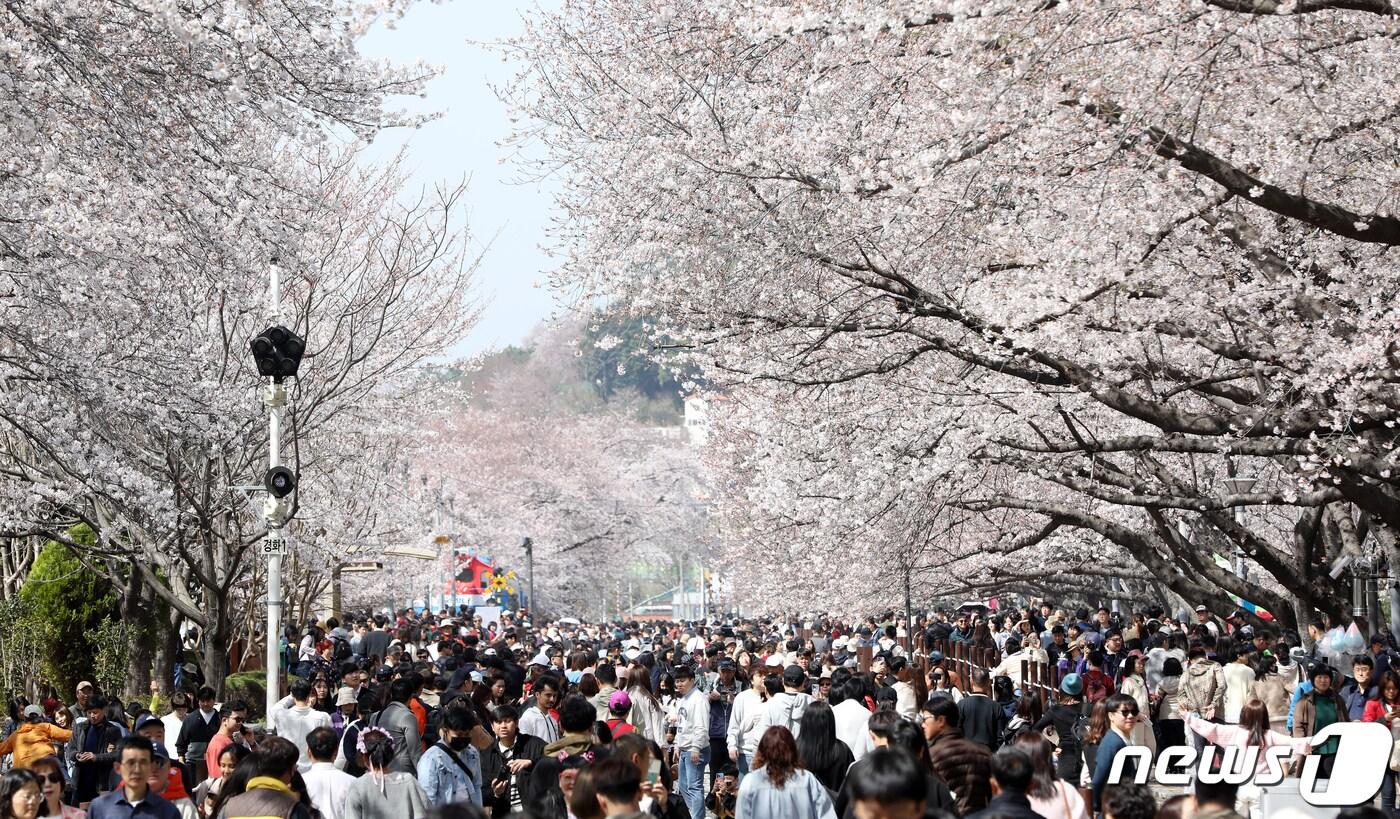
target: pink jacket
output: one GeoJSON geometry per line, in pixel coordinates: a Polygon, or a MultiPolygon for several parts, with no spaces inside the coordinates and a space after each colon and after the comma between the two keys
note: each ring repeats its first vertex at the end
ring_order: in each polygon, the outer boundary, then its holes
{"type": "MultiPolygon", "coordinates": [[[[1187,727],[1209,742],[1225,747],[1245,748],[1249,746],[1250,732],[1238,725],[1216,724],[1192,715],[1186,718],[1187,727]]],[[[1275,746],[1290,746],[1295,754],[1306,755],[1311,751],[1311,737],[1294,738],[1282,733],[1270,730],[1265,736],[1264,748],[1275,746]]],[[[1256,774],[1264,773],[1268,771],[1267,759],[1261,747],[1256,763],[1256,774]]],[[[1288,766],[1284,763],[1285,771],[1288,766]]]]}

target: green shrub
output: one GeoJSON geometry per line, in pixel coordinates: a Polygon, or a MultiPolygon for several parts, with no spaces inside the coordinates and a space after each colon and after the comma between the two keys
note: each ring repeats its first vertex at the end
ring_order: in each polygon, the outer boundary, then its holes
{"type": "MultiPolygon", "coordinates": [[[[91,679],[96,669],[97,650],[90,636],[99,632],[105,622],[117,621],[118,617],[116,593],[107,581],[83,565],[66,545],[51,541],[42,549],[22,587],[19,595],[28,616],[46,625],[42,636],[41,671],[60,691],[71,692],[80,680],[91,679]]],[[[93,543],[95,539],[90,529],[81,525],[70,532],[74,540],[81,543],[93,543]]],[[[115,681],[120,689],[121,675],[115,681]]]]}

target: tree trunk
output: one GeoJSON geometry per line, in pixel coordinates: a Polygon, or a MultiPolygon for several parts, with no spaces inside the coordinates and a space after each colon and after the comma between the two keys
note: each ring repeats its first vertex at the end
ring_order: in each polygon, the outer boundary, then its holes
{"type": "Polygon", "coordinates": [[[159,682],[163,696],[174,692],[174,670],[176,665],[183,662],[182,647],[179,631],[179,625],[183,617],[171,606],[160,627],[160,633],[154,641],[156,645],[153,661],[153,678],[159,682]]]}
{"type": "Polygon", "coordinates": [[[225,681],[229,671],[229,652],[232,630],[228,615],[226,600],[217,589],[207,588],[204,591],[207,608],[206,623],[201,635],[200,664],[206,685],[214,689],[221,701],[225,693],[225,681]]]}
{"type": "Polygon", "coordinates": [[[127,670],[123,688],[123,698],[127,700],[141,699],[149,695],[150,674],[153,646],[152,634],[148,633],[160,627],[154,614],[151,590],[143,583],[141,573],[132,566],[125,584],[120,587],[121,598],[118,609],[123,621],[132,629],[130,642],[127,648],[127,670]]]}

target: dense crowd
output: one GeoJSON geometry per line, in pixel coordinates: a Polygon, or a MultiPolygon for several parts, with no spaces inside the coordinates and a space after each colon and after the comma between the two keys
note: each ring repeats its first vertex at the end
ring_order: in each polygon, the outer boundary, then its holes
{"type": "MultiPolygon", "coordinates": [[[[11,766],[0,782],[0,819],[38,816],[183,819],[405,819],[518,815],[540,819],[601,819],[620,816],[671,819],[873,819],[1039,817],[1050,819],[1260,816],[1260,788],[1201,782],[1158,803],[1159,791],[1130,782],[1137,770],[1129,759],[1121,785],[1107,782],[1114,758],[1124,747],[1287,745],[1294,765],[1314,754],[1328,772],[1337,747],[1309,741],[1325,725],[1344,720],[1400,721],[1400,685],[1384,635],[1336,670],[1293,633],[1273,629],[1238,611],[1219,621],[1204,606],[1174,616],[1152,607],[1125,618],[1106,609],[1067,612],[1045,604],[1020,610],[935,612],[909,622],[892,614],[863,621],[740,619],[720,623],[516,624],[509,614],[487,625],[469,611],[416,618],[409,612],[311,624],[287,639],[285,662],[295,674],[289,692],[262,724],[251,724],[246,702],[222,702],[208,686],[128,704],[108,699],[84,681],[71,703],[14,701],[1,751],[11,766]],[[979,665],[953,660],[948,649],[962,642],[988,660],[979,665]]],[[[1395,816],[1395,775],[1382,788],[1381,807],[1353,807],[1346,817],[1395,816]]],[[[1310,646],[1323,637],[1325,624],[1309,624],[1310,646]]]]}

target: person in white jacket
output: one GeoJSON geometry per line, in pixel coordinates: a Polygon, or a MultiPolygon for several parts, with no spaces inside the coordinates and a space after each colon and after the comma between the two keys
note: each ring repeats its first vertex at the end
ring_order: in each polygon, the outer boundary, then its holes
{"type": "Polygon", "coordinates": [[[632,703],[632,707],[628,714],[627,720],[643,737],[654,742],[663,749],[668,747],[665,715],[659,701],[652,691],[649,671],[644,667],[638,666],[630,671],[620,683],[624,685],[632,703]]]}
{"type": "Polygon", "coordinates": [[[673,674],[680,700],[677,707],[677,729],[675,741],[679,760],[679,792],[694,819],[705,819],[704,795],[704,772],[710,756],[709,721],[710,708],[708,697],[695,685],[695,672],[688,664],[676,667],[673,674]]]}
{"type": "Polygon", "coordinates": [[[1018,641],[1008,641],[1007,648],[1010,652],[991,672],[991,677],[1006,676],[1010,678],[1014,689],[1022,686],[1022,660],[1027,661],[1033,665],[1048,662],[1048,654],[1037,645],[1028,644],[1023,645],[1018,641]]]}
{"type": "Polygon", "coordinates": [[[311,707],[312,686],[309,681],[298,678],[291,685],[291,694],[277,703],[271,715],[270,721],[276,734],[293,742],[301,753],[297,769],[303,773],[310,770],[312,761],[308,753],[306,737],[311,731],[321,727],[330,727],[330,715],[311,707]]]}
{"type": "Polygon", "coordinates": [[[895,681],[892,687],[897,696],[896,711],[903,717],[907,719],[913,719],[917,714],[919,703],[917,693],[911,682],[914,676],[915,670],[904,657],[894,657],[889,664],[889,670],[895,681]]]}
{"type": "Polygon", "coordinates": [[[770,697],[764,709],[760,724],[756,729],[760,737],[771,726],[779,725],[789,730],[796,739],[800,732],[800,722],[806,707],[813,700],[807,692],[807,675],[799,666],[789,665],[782,674],[783,691],[770,697]]]}
{"type": "Polygon", "coordinates": [[[854,757],[854,761],[858,761],[874,749],[868,727],[871,713],[863,703],[863,686],[857,678],[851,676],[841,684],[833,686],[829,698],[835,719],[837,738],[849,747],[854,757]]]}
{"type": "Polygon", "coordinates": [[[761,721],[767,695],[764,683],[766,669],[760,666],[753,669],[751,677],[753,685],[735,696],[726,735],[727,745],[731,760],[735,762],[741,777],[748,772],[761,734],[756,730],[761,721]]]}

